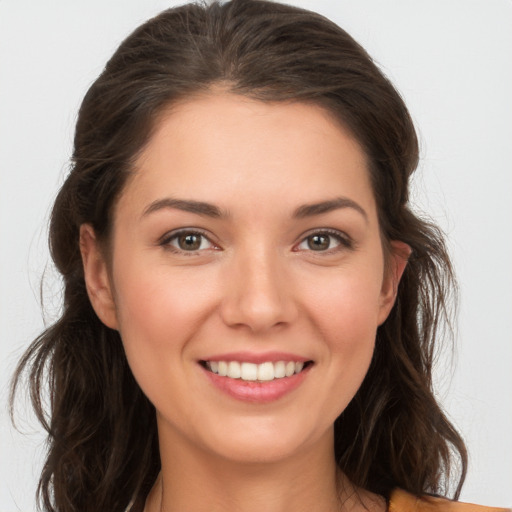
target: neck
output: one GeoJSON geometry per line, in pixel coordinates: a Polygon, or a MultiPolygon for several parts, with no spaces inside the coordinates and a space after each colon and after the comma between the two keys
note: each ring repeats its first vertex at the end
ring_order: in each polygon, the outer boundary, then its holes
{"type": "Polygon", "coordinates": [[[274,462],[243,462],[228,460],[215,454],[205,453],[195,446],[187,446],[186,442],[167,444],[165,438],[160,440],[162,470],[147,500],[145,512],[176,512],[186,510],[190,512],[281,512],[292,510],[298,512],[315,510],[315,512],[359,512],[365,508],[373,512],[382,511],[386,508],[383,499],[354,487],[344,475],[337,470],[333,455],[332,434],[313,447],[287,459],[274,462]]]}

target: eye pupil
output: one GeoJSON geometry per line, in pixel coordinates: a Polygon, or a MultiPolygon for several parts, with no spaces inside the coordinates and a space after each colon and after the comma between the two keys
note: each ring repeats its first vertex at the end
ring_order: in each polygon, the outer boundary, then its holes
{"type": "Polygon", "coordinates": [[[316,234],[308,237],[308,248],[315,251],[319,251],[328,249],[330,244],[330,240],[328,235],[316,234]]]}
{"type": "Polygon", "coordinates": [[[184,250],[189,251],[198,250],[201,245],[201,235],[193,234],[184,234],[179,237],[178,240],[179,247],[184,250]]]}

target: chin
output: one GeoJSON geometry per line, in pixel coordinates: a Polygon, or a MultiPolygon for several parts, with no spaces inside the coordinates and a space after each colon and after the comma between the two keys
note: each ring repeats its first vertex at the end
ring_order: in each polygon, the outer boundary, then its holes
{"type": "Polygon", "coordinates": [[[217,455],[222,458],[229,461],[241,464],[272,464],[281,462],[290,459],[300,450],[300,446],[295,446],[288,442],[272,442],[272,440],[261,440],[261,442],[253,439],[252,441],[233,443],[221,450],[217,447],[217,455]]]}
{"type": "Polygon", "coordinates": [[[285,426],[274,424],[263,424],[251,417],[251,426],[247,428],[240,427],[235,430],[223,430],[219,432],[209,432],[213,435],[209,443],[212,451],[222,458],[238,463],[255,464],[269,464],[289,460],[299,455],[303,455],[310,450],[316,448],[321,444],[326,443],[332,451],[332,429],[328,429],[327,432],[321,433],[298,429],[294,429],[289,425],[285,426]]]}

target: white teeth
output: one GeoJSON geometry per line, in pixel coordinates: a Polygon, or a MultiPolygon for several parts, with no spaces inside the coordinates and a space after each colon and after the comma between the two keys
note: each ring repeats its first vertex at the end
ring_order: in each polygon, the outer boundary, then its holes
{"type": "Polygon", "coordinates": [[[232,361],[228,363],[227,375],[228,377],[236,379],[241,377],[241,370],[240,363],[236,361],[232,361]]]}
{"type": "Polygon", "coordinates": [[[218,374],[221,376],[227,376],[228,365],[227,364],[225,361],[219,361],[218,364],[218,374]]]}
{"type": "Polygon", "coordinates": [[[251,363],[243,362],[241,365],[241,376],[242,380],[253,381],[257,380],[258,374],[258,365],[251,363]]]}
{"type": "Polygon", "coordinates": [[[284,361],[278,361],[280,362],[274,363],[274,378],[281,378],[285,377],[286,374],[285,365],[284,361]]]}
{"type": "Polygon", "coordinates": [[[265,362],[261,364],[256,364],[247,362],[229,361],[210,361],[205,364],[212,372],[224,377],[236,379],[241,379],[247,381],[269,381],[280,378],[289,377],[302,371],[304,367],[304,362],[285,361],[271,362],[265,362]]]}
{"type": "Polygon", "coordinates": [[[274,366],[272,362],[265,362],[267,363],[260,364],[258,367],[258,380],[263,381],[269,381],[274,379],[274,366]]]}

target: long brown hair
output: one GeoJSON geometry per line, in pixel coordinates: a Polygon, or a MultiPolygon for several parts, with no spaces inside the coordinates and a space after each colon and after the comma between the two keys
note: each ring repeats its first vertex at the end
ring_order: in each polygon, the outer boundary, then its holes
{"type": "Polygon", "coordinates": [[[432,367],[444,324],[449,317],[450,295],[454,288],[452,270],[440,230],[417,217],[408,206],[408,181],[418,162],[418,143],[413,123],[400,96],[363,49],[346,32],[322,16],[298,8],[260,0],[235,0],[222,4],[200,5],[192,4],[167,10],[138,28],[121,45],[84,97],[77,122],[71,171],[58,195],[52,211],[49,238],[52,257],[65,285],[63,315],[34,341],[20,362],[13,382],[11,400],[25,370],[29,373],[31,398],[37,414],[48,434],[48,452],[38,488],[40,501],[46,511],[123,511],[131,504],[140,509],[160,467],[154,407],[140,390],[129,369],[118,332],[103,325],[94,312],[87,296],[79,248],[79,226],[90,222],[99,238],[108,243],[113,209],[136,158],[149,139],[160,113],[172,103],[220,84],[229,91],[263,101],[304,101],[324,107],[352,132],[367,155],[384,244],[390,240],[404,240],[413,251],[398,290],[397,301],[387,321],[378,329],[375,352],[368,374],[352,402],[335,422],[335,455],[340,469],[357,485],[385,496],[396,486],[413,493],[447,493],[454,466],[458,464],[459,476],[454,494],[457,498],[465,475],[467,455],[463,441],[443,413],[434,396],[432,386],[432,367]],[[50,412],[45,411],[42,397],[49,386],[50,412]]]}

